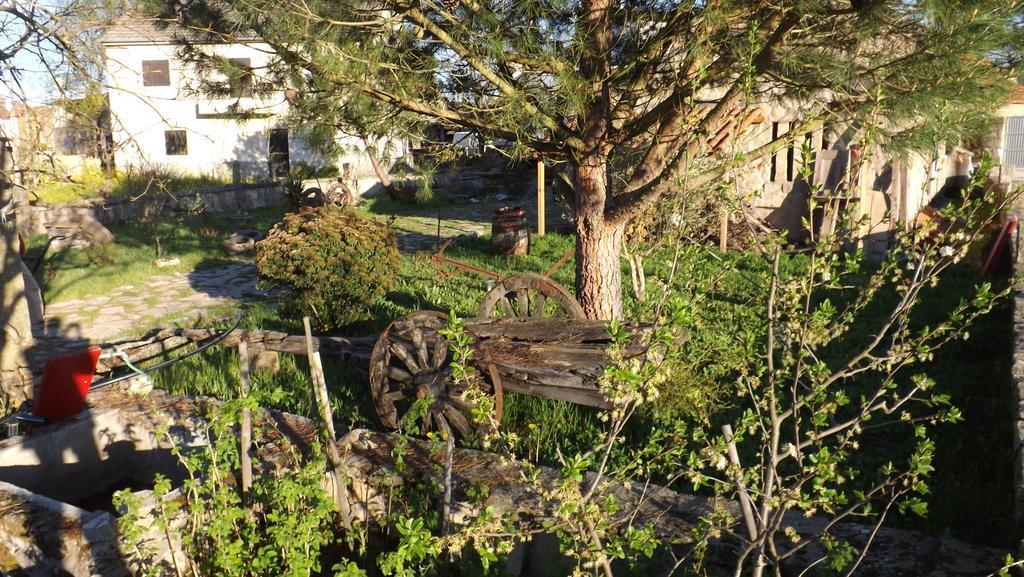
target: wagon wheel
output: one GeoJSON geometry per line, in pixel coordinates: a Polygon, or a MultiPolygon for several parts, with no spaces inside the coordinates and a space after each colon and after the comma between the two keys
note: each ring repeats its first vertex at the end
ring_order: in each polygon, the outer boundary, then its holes
{"type": "MultiPolygon", "coordinates": [[[[398,318],[383,331],[376,342],[370,359],[369,382],[377,413],[382,423],[388,428],[397,429],[416,400],[432,394],[435,400],[423,420],[423,430],[455,431],[464,437],[469,435],[473,426],[471,414],[473,405],[462,397],[467,385],[453,382],[450,364],[451,360],[447,340],[437,332],[448,325],[448,315],[432,311],[417,311],[398,318]]],[[[485,392],[494,395],[497,417],[500,422],[502,399],[500,385],[484,382],[485,392]]]]}
{"type": "Polygon", "coordinates": [[[498,317],[539,318],[561,317],[574,318],[586,318],[583,310],[572,294],[559,284],[546,277],[532,273],[522,273],[502,280],[486,294],[478,310],[478,316],[484,318],[498,317]]]}

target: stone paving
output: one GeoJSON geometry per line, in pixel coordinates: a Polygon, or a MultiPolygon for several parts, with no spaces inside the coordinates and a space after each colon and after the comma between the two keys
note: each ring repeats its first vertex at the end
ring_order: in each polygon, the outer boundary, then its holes
{"type": "Polygon", "coordinates": [[[195,319],[214,308],[260,298],[266,294],[256,288],[256,270],[252,263],[236,262],[220,266],[150,278],[146,286],[125,285],[115,292],[82,300],[63,301],[46,306],[44,327],[36,327],[44,340],[63,340],[71,342],[105,342],[124,337],[139,336],[155,326],[171,324],[188,318],[195,319]]]}

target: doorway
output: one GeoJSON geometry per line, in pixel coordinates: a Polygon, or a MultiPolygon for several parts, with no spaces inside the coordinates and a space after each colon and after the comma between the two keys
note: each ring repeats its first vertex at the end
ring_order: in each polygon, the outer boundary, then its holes
{"type": "Polygon", "coordinates": [[[268,144],[268,156],[269,174],[271,178],[282,178],[287,177],[290,169],[289,160],[289,156],[288,133],[287,129],[271,129],[269,133],[268,144]]]}

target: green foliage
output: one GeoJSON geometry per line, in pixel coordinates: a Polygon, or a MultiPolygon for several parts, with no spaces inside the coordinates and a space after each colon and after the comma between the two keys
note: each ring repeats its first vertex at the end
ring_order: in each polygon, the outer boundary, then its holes
{"type": "MultiPolygon", "coordinates": [[[[115,494],[115,504],[126,511],[120,520],[121,532],[132,548],[128,553],[148,573],[154,572],[158,561],[142,537],[152,528],[170,541],[171,530],[180,538],[182,549],[194,574],[205,576],[259,576],[272,574],[299,577],[321,573],[321,557],[327,549],[340,547],[342,535],[335,528],[333,501],[321,486],[326,468],[326,461],[315,443],[309,455],[303,456],[294,447],[278,444],[284,458],[273,471],[255,475],[248,495],[243,497],[235,477],[240,465],[239,445],[235,432],[243,408],[254,410],[259,407],[248,398],[214,406],[208,416],[208,444],[196,450],[185,451],[174,448],[188,475],[179,497],[169,497],[170,486],[165,478],[157,478],[152,496],[157,506],[150,523],[140,512],[140,502],[127,490],[115,494]]],[[[337,573],[350,576],[363,574],[344,561],[336,567],[337,573]]]]}
{"type": "MultiPolygon", "coordinates": [[[[646,527],[615,525],[623,507],[588,489],[595,470],[613,480],[653,482],[735,499],[738,478],[759,499],[765,482],[764,454],[776,447],[783,479],[803,482],[799,491],[780,489],[777,511],[796,509],[806,514],[841,515],[849,507],[860,518],[896,522],[938,533],[963,531],[963,516],[979,516],[969,505],[954,514],[960,500],[988,498],[994,513],[1006,502],[1012,480],[993,497],[971,487],[993,487],[976,455],[998,455],[1001,432],[988,429],[992,407],[1005,411],[1009,404],[994,392],[1006,384],[996,376],[1005,360],[974,359],[992,337],[1007,332],[1007,312],[996,303],[1006,284],[981,285],[975,270],[961,259],[971,241],[968,227],[944,237],[902,236],[890,261],[868,265],[834,252],[839,243],[833,238],[818,239],[810,253],[786,254],[769,241],[766,254],[719,255],[701,246],[661,246],[647,261],[655,290],[647,301],[628,303],[636,318],[659,321],[664,330],[651,336],[659,351],[647,364],[620,355],[605,377],[603,387],[618,402],[606,412],[509,394],[500,437],[489,445],[515,458],[555,466],[565,484],[550,499],[559,519],[548,529],[563,534],[566,551],[579,559],[581,571],[608,560],[639,560],[658,547],[646,527]],[[772,402],[784,415],[793,404],[793,369],[801,370],[797,418],[804,438],[797,457],[793,429],[781,428],[777,447],[770,439],[772,402]],[[888,361],[835,378],[888,324],[890,333],[870,357],[888,361]],[[720,424],[733,424],[740,465],[731,464],[720,424]],[[833,434],[866,408],[873,411],[863,425],[833,434]],[[936,276],[915,278],[913,263],[927,262],[936,276]],[[972,340],[965,342],[967,324],[975,321],[972,340]],[[967,429],[948,426],[965,417],[967,429]],[[899,306],[909,293],[915,306],[899,306]],[[601,548],[584,530],[600,535],[601,548]],[[983,408],[970,406],[988,394],[983,408]],[[914,401],[899,402],[909,392],[914,401]]],[[[399,314],[417,309],[454,310],[456,316],[472,316],[485,288],[484,280],[468,275],[438,280],[426,255],[401,260],[394,290],[371,311],[375,318],[360,327],[368,334],[399,314]]],[[[394,492],[403,512],[391,521],[408,529],[408,545],[401,554],[403,571],[434,571],[441,564],[430,556],[440,530],[435,510],[420,497],[440,494],[435,481],[424,479],[394,492]]],[[[459,242],[449,255],[500,271],[545,270],[572,240],[552,234],[536,242],[531,256],[506,260],[487,255],[486,239],[459,242]]],[[[347,417],[374,425],[373,409],[366,404],[359,416],[349,413],[367,397],[364,379],[328,365],[331,392],[347,417]]],[[[305,367],[290,363],[279,377],[260,377],[254,393],[286,407],[302,404],[299,382],[305,367]]],[[[696,554],[736,521],[727,510],[715,510],[695,530],[696,554]]],[[[296,331],[295,317],[268,310],[250,326],[296,331]]],[[[858,554],[836,540],[829,562],[834,567],[852,567],[858,554]]],[[[176,381],[212,381],[213,369],[200,373],[189,370],[177,374],[176,381]]],[[[961,223],[976,220],[973,204],[948,212],[961,223]]],[[[459,550],[453,536],[441,536],[442,555],[459,550]]],[[[566,285],[572,282],[570,263],[556,277],[566,285]]],[[[625,336],[622,326],[611,328],[619,345],[625,336]]],[[[461,350],[460,331],[454,326],[450,337],[461,350]]],[[[232,376],[217,394],[231,394],[232,376]]],[[[479,550],[480,560],[491,559],[485,546],[479,550]]],[[[989,538],[982,526],[973,538],[989,538]]],[[[406,538],[396,531],[395,548],[406,538]]]]}
{"type": "Polygon", "coordinates": [[[102,198],[118,199],[135,198],[147,195],[151,197],[230,184],[231,178],[212,175],[187,175],[170,168],[157,166],[144,170],[125,173],[117,172],[109,176],[102,170],[97,162],[87,162],[82,171],[67,178],[47,181],[37,186],[34,191],[40,200],[52,204],[68,204],[85,199],[102,198]]]}
{"type": "Polygon", "coordinates": [[[399,264],[399,257],[394,237],[383,225],[348,210],[328,206],[316,208],[305,208],[296,213],[289,214],[258,243],[256,261],[262,286],[283,292],[282,304],[285,309],[309,315],[321,329],[335,328],[370,317],[371,308],[394,284],[394,276],[399,264]]]}
{"type": "Polygon", "coordinates": [[[313,164],[303,161],[296,161],[291,164],[290,174],[303,179],[330,178],[339,176],[339,171],[337,165],[332,163],[320,164],[313,163],[313,164]]]}
{"type": "Polygon", "coordinates": [[[425,563],[429,562],[438,557],[441,551],[441,544],[426,527],[422,518],[403,518],[396,523],[396,529],[400,536],[400,543],[395,551],[383,555],[379,565],[381,572],[385,575],[399,577],[413,577],[422,574],[425,563]]]}

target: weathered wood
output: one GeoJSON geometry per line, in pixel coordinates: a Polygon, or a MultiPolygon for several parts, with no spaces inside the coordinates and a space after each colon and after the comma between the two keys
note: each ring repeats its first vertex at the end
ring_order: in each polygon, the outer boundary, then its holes
{"type": "Polygon", "coordinates": [[[504,391],[567,402],[580,405],[601,408],[608,408],[612,406],[604,398],[596,387],[590,388],[571,388],[554,386],[546,384],[537,384],[515,378],[511,376],[503,376],[503,385],[504,391]]]}
{"type": "MultiPolygon", "coordinates": [[[[596,407],[608,407],[598,389],[597,382],[608,362],[607,349],[611,341],[604,322],[581,319],[548,319],[540,318],[488,319],[477,318],[464,320],[468,332],[475,337],[473,362],[490,378],[489,367],[491,363],[508,391],[596,407]]],[[[446,348],[444,339],[426,339],[422,327],[405,326],[411,321],[396,318],[395,330],[387,345],[387,358],[393,357],[402,361],[394,364],[385,362],[377,379],[385,378],[415,389],[424,383],[413,384],[414,373],[446,371],[446,348]]],[[[350,360],[369,363],[373,346],[380,337],[310,337],[311,349],[303,336],[274,331],[234,331],[218,344],[237,347],[243,334],[251,350],[261,350],[310,356],[310,352],[339,356],[350,360]]],[[[220,333],[214,329],[176,329],[162,331],[149,339],[120,346],[134,362],[162,355],[190,343],[203,341],[220,333]]],[[[398,393],[382,390],[371,374],[371,391],[375,399],[392,405],[398,393]]],[[[624,346],[627,357],[646,354],[646,347],[637,341],[624,346]]],[[[399,414],[380,416],[387,426],[396,426],[399,414]]],[[[105,370],[123,365],[120,359],[112,358],[105,361],[105,370]]],[[[629,329],[637,338],[651,327],[644,325],[629,329]]],[[[448,422],[450,415],[437,413],[448,422]]],[[[414,391],[402,398],[415,398],[414,391]]],[[[456,426],[463,422],[456,418],[456,426]]]]}
{"type": "MultiPolygon", "coordinates": [[[[250,452],[252,441],[252,425],[250,409],[246,406],[243,410],[240,434],[240,456],[242,491],[243,499],[248,503],[253,476],[252,463],[250,452]]],[[[244,399],[248,396],[250,387],[250,357],[247,339],[241,338],[238,343],[240,383],[240,397],[244,399]]]]}
{"type": "MultiPolygon", "coordinates": [[[[607,331],[607,322],[582,319],[569,319],[561,318],[553,319],[537,318],[523,319],[519,318],[501,319],[472,318],[464,320],[466,330],[476,337],[484,339],[501,338],[514,341],[553,342],[568,343],[583,343],[587,342],[606,343],[611,341],[607,331]]],[[[632,329],[638,334],[650,329],[647,325],[632,329]]]]}
{"type": "MultiPolygon", "coordinates": [[[[338,356],[360,360],[368,359],[370,350],[376,341],[376,336],[362,337],[336,337],[322,336],[313,338],[313,349],[327,355],[338,356]]],[[[275,331],[246,331],[250,345],[258,344],[266,350],[302,355],[307,354],[305,339],[302,335],[290,335],[286,333],[275,331]]],[[[202,341],[219,333],[216,329],[182,329],[179,334],[194,341],[202,341]]],[[[237,330],[220,342],[225,346],[236,346],[239,336],[237,330]]]]}
{"type": "MultiPolygon", "coordinates": [[[[455,447],[453,457],[451,521],[455,526],[469,523],[487,507],[496,518],[513,518],[521,530],[545,532],[545,522],[557,522],[558,499],[551,497],[565,481],[556,469],[532,467],[508,457],[455,447]],[[471,498],[465,489],[486,487],[483,500],[471,498]]],[[[393,510],[388,506],[396,484],[430,482],[443,487],[444,455],[422,440],[401,441],[401,467],[396,464],[398,436],[355,429],[339,441],[343,457],[354,472],[353,495],[359,511],[365,518],[384,519],[393,510]]],[[[856,575],[867,577],[891,577],[907,575],[958,577],[989,574],[1001,567],[1007,552],[900,529],[881,527],[856,575]]],[[[653,483],[621,483],[609,480],[600,484],[593,500],[611,499],[619,506],[610,518],[610,530],[624,531],[628,527],[650,527],[663,542],[675,544],[692,543],[698,527],[716,510],[726,510],[735,520],[742,517],[737,502],[679,493],[653,483]]],[[[739,542],[736,538],[725,535],[712,541],[707,560],[714,574],[731,572],[739,542]]],[[[873,535],[871,525],[841,522],[830,527],[832,536],[860,550],[873,535]]],[[[828,520],[822,516],[808,517],[795,511],[786,516],[784,524],[806,539],[819,534],[828,520]]],[[[815,542],[802,551],[783,568],[783,575],[797,575],[827,555],[822,545],[815,542]]],[[[782,553],[793,548],[800,540],[780,539],[776,543],[782,553]]],[[[587,487],[594,481],[594,472],[586,472],[579,487],[587,487]]],[[[742,530],[738,523],[731,528],[734,534],[742,530]]]]}
{"type": "MultiPolygon", "coordinates": [[[[123,343],[117,346],[120,350],[124,351],[133,363],[168,354],[194,342],[184,336],[175,336],[172,332],[163,331],[157,335],[146,340],[129,343],[123,343]]],[[[116,368],[124,367],[126,363],[119,357],[112,356],[101,358],[97,365],[97,372],[104,373],[116,368]]]]}
{"type": "Polygon", "coordinates": [[[581,375],[571,371],[552,369],[536,365],[526,366],[497,362],[495,364],[502,376],[508,375],[510,378],[530,383],[536,386],[546,386],[576,389],[596,389],[595,383],[590,382],[581,375]]]}
{"type": "MultiPolygon", "coordinates": [[[[386,427],[395,428],[402,426],[405,415],[409,414],[415,401],[429,396],[435,399],[422,419],[421,432],[435,429],[446,435],[456,432],[463,437],[469,435],[473,426],[471,419],[472,408],[460,396],[464,385],[453,383],[447,340],[437,332],[449,324],[448,316],[434,311],[417,311],[395,319],[383,332],[373,350],[368,375],[370,391],[380,420],[386,427]]],[[[495,396],[495,407],[501,407],[500,389],[495,387],[492,391],[495,396]]]]}
{"type": "MultiPolygon", "coordinates": [[[[394,520],[395,486],[451,485],[450,520],[454,527],[474,522],[487,507],[497,519],[514,521],[516,528],[529,532],[551,531],[549,523],[560,523],[559,508],[566,481],[560,471],[500,455],[456,447],[452,449],[451,483],[444,483],[446,451],[438,451],[434,443],[377,432],[354,429],[336,443],[352,482],[346,488],[353,504],[353,515],[368,527],[386,527],[394,520]]],[[[62,575],[126,575],[112,517],[84,511],[9,485],[0,486],[0,537],[23,566],[62,575]],[[85,540],[81,528],[87,521],[90,529],[85,540]]],[[[611,514],[609,532],[650,526],[661,540],[670,543],[689,543],[716,510],[728,512],[736,522],[713,541],[707,557],[711,575],[730,571],[740,545],[740,507],[734,502],[678,493],[650,482],[621,483],[610,480],[599,485],[592,501],[613,500],[618,506],[611,514]]],[[[856,575],[866,577],[922,576],[965,577],[990,574],[1002,566],[1008,551],[967,544],[950,539],[884,526],[875,534],[869,524],[839,523],[828,529],[833,538],[860,551],[871,537],[874,541],[856,575]]],[[[141,397],[116,387],[96,391],[91,410],[73,419],[91,422],[95,411],[117,414],[116,422],[128,427],[124,433],[136,443],[151,443],[156,430],[167,425],[201,439],[206,425],[202,417],[218,400],[173,396],[158,390],[141,397]]],[[[267,442],[258,444],[257,474],[295,466],[288,441],[305,450],[315,439],[315,424],[303,417],[261,409],[253,412],[253,425],[267,442]]],[[[822,532],[829,518],[792,512],[784,519],[783,526],[793,528],[800,539],[777,539],[780,554],[822,532]]],[[[797,575],[827,555],[821,544],[810,544],[780,568],[783,575],[797,575]]],[[[36,443],[43,442],[53,433],[57,441],[67,434],[67,423],[44,428],[32,434],[36,443]]],[[[26,452],[27,466],[37,468],[41,477],[54,468],[52,463],[38,463],[34,452],[26,452]]],[[[528,554],[534,567],[554,566],[558,558],[543,558],[539,549],[528,554]]],[[[167,538],[158,528],[151,528],[144,541],[155,544],[167,538]]],[[[582,489],[594,482],[593,472],[587,472],[578,486],[582,489]]],[[[156,552],[166,568],[172,566],[172,555],[156,552]]],[[[148,450],[148,445],[140,444],[134,450],[148,450]]],[[[649,570],[650,575],[670,572],[649,570]]],[[[179,547],[176,537],[171,547],[179,547]]]]}
{"type": "Polygon", "coordinates": [[[350,527],[351,521],[351,513],[343,477],[342,465],[336,443],[337,437],[323,369],[320,360],[319,352],[315,350],[308,317],[303,317],[305,335],[306,353],[309,358],[309,363],[312,379],[314,397],[319,408],[328,439],[327,454],[328,460],[331,467],[330,475],[334,486],[334,502],[341,515],[342,521],[346,528],[350,527]]]}
{"type": "MultiPolygon", "coordinates": [[[[124,351],[133,363],[142,362],[153,358],[165,356],[187,345],[204,341],[220,333],[218,329],[164,329],[148,338],[137,341],[124,342],[116,344],[117,349],[124,351]]],[[[367,362],[376,336],[364,337],[313,337],[313,349],[325,355],[338,357],[357,362],[367,362]]],[[[254,330],[245,332],[249,347],[254,352],[258,351],[279,352],[301,355],[307,355],[304,337],[275,331],[254,330]]],[[[97,373],[106,373],[125,365],[120,357],[106,356],[98,362],[97,373]]],[[[235,331],[218,343],[219,346],[238,347],[240,331],[235,331]]]]}
{"type": "MultiPolygon", "coordinates": [[[[538,364],[550,368],[564,368],[565,370],[589,372],[602,370],[607,361],[607,346],[603,344],[587,343],[531,343],[517,342],[500,339],[475,342],[478,358],[527,366],[538,364]]],[[[638,345],[626,345],[623,352],[628,357],[645,355],[646,346],[638,345]]]]}
{"type": "Polygon", "coordinates": [[[585,318],[584,312],[571,293],[559,284],[544,276],[533,273],[521,273],[501,280],[491,290],[486,293],[477,311],[477,316],[481,318],[527,318],[531,319],[548,318],[564,318],[581,319],[585,318]]]}

